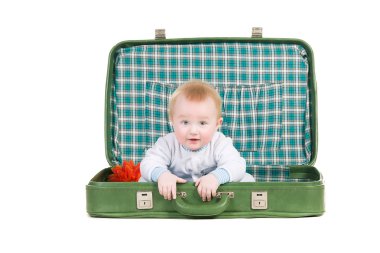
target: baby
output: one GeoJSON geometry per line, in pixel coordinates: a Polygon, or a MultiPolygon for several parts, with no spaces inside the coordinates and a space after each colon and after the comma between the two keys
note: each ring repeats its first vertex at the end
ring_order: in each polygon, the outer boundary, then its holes
{"type": "Polygon", "coordinates": [[[180,86],[172,95],[169,102],[169,118],[173,127],[174,131],[158,139],[154,146],[148,150],[140,166],[142,178],[140,181],[157,182],[160,195],[169,200],[176,198],[176,183],[184,183],[188,181],[194,181],[198,192],[203,201],[209,201],[216,196],[216,191],[219,185],[228,182],[253,182],[254,178],[246,172],[246,162],[234,147],[230,138],[217,131],[223,120],[221,116],[221,98],[213,87],[200,81],[194,80],[180,86]]]}

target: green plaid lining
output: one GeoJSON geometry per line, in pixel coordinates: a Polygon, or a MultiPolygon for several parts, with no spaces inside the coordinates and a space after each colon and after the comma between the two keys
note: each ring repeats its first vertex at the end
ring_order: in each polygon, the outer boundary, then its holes
{"type": "Polygon", "coordinates": [[[240,151],[258,152],[268,149],[278,149],[279,143],[281,137],[282,93],[282,84],[262,84],[260,85],[248,86],[228,87],[224,88],[223,97],[223,114],[224,122],[223,127],[225,134],[233,139],[235,147],[240,151]]]}
{"type": "Polygon", "coordinates": [[[305,50],[301,46],[288,44],[240,43],[198,43],[194,44],[162,45],[144,45],[120,49],[116,57],[115,70],[115,79],[111,101],[113,105],[112,120],[112,129],[114,162],[119,163],[123,160],[132,159],[139,162],[143,157],[145,150],[151,146],[159,137],[171,131],[166,112],[168,98],[177,86],[191,79],[201,79],[215,86],[223,98],[223,115],[224,121],[221,131],[234,140],[234,144],[247,161],[249,171],[260,181],[283,181],[288,179],[286,165],[304,164],[310,161],[311,150],[310,133],[310,119],[307,84],[308,66],[305,50]]]}
{"type": "Polygon", "coordinates": [[[169,101],[169,97],[176,88],[176,85],[169,84],[163,85],[159,83],[151,82],[147,82],[145,86],[145,107],[146,133],[146,147],[149,148],[156,142],[158,138],[163,136],[170,132],[174,131],[173,130],[169,123],[169,119],[167,111],[169,101]]]}

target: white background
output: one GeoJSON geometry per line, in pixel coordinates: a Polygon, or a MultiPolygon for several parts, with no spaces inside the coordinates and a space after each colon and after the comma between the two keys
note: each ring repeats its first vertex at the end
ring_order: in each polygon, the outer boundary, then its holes
{"type": "Polygon", "coordinates": [[[19,1],[0,2],[0,108],[1,112],[0,139],[1,150],[0,217],[0,252],[134,252],[138,250],[155,252],[160,248],[169,252],[298,252],[346,251],[379,252],[378,236],[380,208],[379,171],[379,82],[380,71],[379,10],[374,1],[313,1],[239,1],[158,1],[19,1]],[[144,219],[97,219],[88,217],[85,208],[85,186],[93,175],[107,166],[104,150],[103,129],[104,95],[108,53],[116,43],[125,40],[154,38],[154,28],[166,28],[168,38],[195,37],[250,37],[252,26],[261,26],[265,37],[282,37],[299,38],[308,42],[314,49],[319,103],[319,151],[316,165],[324,175],[326,187],[326,212],[322,217],[293,219],[248,219],[206,220],[144,219]]]}

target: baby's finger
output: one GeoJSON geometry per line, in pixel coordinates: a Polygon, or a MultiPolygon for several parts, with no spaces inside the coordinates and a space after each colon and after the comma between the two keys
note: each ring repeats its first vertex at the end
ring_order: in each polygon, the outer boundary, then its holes
{"type": "Polygon", "coordinates": [[[162,194],[163,196],[163,189],[162,185],[159,185],[158,189],[161,196],[162,194]]]}
{"type": "Polygon", "coordinates": [[[172,198],[172,185],[169,185],[168,188],[168,200],[171,200],[172,198]]]}
{"type": "Polygon", "coordinates": [[[202,197],[202,185],[199,185],[197,189],[199,196],[202,197]]]}
{"type": "Polygon", "coordinates": [[[211,196],[211,189],[207,189],[206,194],[207,201],[211,201],[212,197],[211,196]]]}
{"type": "Polygon", "coordinates": [[[214,188],[213,190],[212,188],[212,196],[215,197],[216,197],[216,190],[218,190],[214,188]]]}
{"type": "Polygon", "coordinates": [[[168,198],[168,191],[167,186],[164,186],[163,189],[163,194],[161,194],[165,197],[163,198],[166,199],[168,198]]]}
{"type": "Polygon", "coordinates": [[[173,186],[172,184],[172,189],[171,190],[172,194],[172,198],[175,199],[176,199],[176,184],[174,184],[173,186]]]}
{"type": "Polygon", "coordinates": [[[177,181],[175,182],[180,183],[186,183],[187,181],[185,179],[177,177],[177,181]]]}
{"type": "Polygon", "coordinates": [[[206,201],[207,197],[207,190],[208,189],[204,188],[202,190],[202,201],[206,201]]]}

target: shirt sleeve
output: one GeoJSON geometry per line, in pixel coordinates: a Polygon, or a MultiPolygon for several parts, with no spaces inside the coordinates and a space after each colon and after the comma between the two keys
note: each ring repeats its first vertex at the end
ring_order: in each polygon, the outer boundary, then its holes
{"type": "MultiPolygon", "coordinates": [[[[148,182],[152,182],[152,173],[156,168],[160,168],[164,170],[167,170],[171,160],[171,154],[170,147],[168,143],[164,137],[160,137],[154,145],[146,152],[145,156],[141,162],[140,166],[141,176],[148,182]]],[[[158,178],[160,174],[157,170],[154,176],[158,178]]]]}
{"type": "Polygon", "coordinates": [[[218,168],[213,171],[209,173],[212,174],[217,178],[219,184],[223,184],[230,181],[229,173],[224,169],[222,168],[218,168]]]}
{"type": "Polygon", "coordinates": [[[214,155],[217,162],[217,169],[220,168],[224,169],[229,175],[229,182],[238,182],[242,180],[246,172],[246,162],[244,158],[240,156],[240,154],[233,145],[231,138],[225,137],[221,132],[220,135],[215,142],[215,153],[214,155]]]}
{"type": "Polygon", "coordinates": [[[157,167],[153,169],[151,175],[151,181],[156,182],[158,181],[158,179],[162,173],[166,172],[167,171],[169,170],[164,168],[158,167],[157,167]]]}

